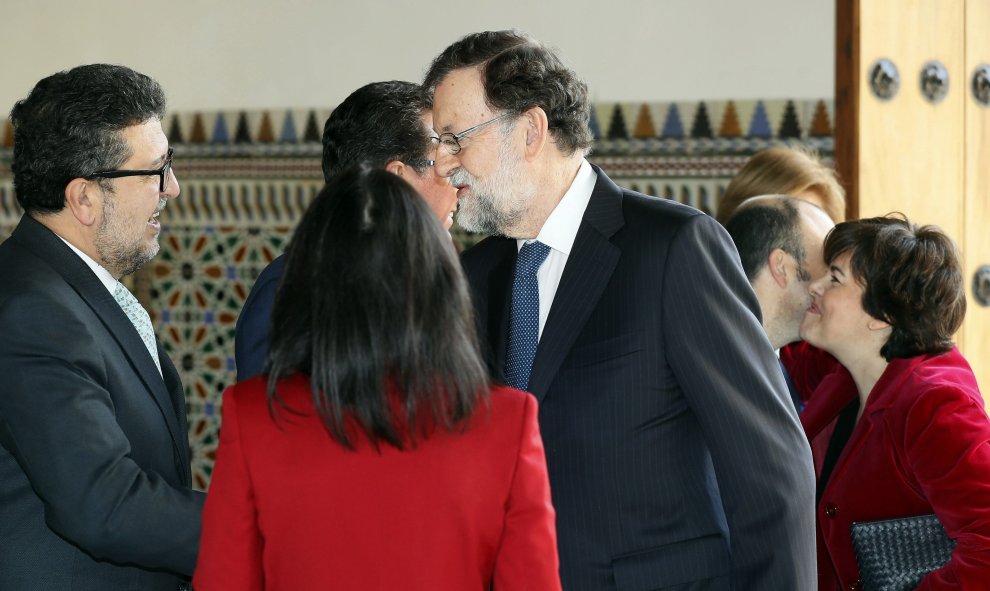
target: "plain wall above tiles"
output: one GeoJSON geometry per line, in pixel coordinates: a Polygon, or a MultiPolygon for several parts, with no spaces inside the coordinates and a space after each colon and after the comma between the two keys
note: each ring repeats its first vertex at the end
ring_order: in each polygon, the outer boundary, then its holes
{"type": "Polygon", "coordinates": [[[587,81],[595,102],[684,101],[790,97],[796,99],[833,97],[835,6],[830,0],[486,0],[451,3],[398,0],[282,0],[173,0],[167,3],[98,0],[70,4],[64,0],[4,1],[0,74],[0,119],[45,75],[87,62],[123,63],[158,79],[168,92],[172,111],[287,108],[335,105],[356,88],[368,82],[389,79],[421,80],[429,61],[448,44],[466,33],[488,29],[521,28],[560,50],[566,62],[587,81]]]}

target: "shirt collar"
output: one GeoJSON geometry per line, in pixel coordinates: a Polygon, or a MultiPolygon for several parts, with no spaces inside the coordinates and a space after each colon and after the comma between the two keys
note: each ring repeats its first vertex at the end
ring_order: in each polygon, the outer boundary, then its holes
{"type": "Polygon", "coordinates": [[[118,281],[109,271],[99,264],[85,253],[69,242],[57,234],[56,235],[77,254],[93,271],[111,294],[115,292],[118,281]]]}
{"type": "MultiPolygon", "coordinates": [[[[597,179],[597,175],[587,160],[583,159],[575,178],[561,200],[551,213],[538,234],[536,240],[549,246],[554,250],[564,253],[569,254],[574,242],[597,179]]],[[[528,240],[517,240],[517,248],[521,248],[528,240]]]]}

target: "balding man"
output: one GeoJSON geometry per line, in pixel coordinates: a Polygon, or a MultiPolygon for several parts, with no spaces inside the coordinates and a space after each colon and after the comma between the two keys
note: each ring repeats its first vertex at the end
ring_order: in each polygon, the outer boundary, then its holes
{"type": "MultiPolygon", "coordinates": [[[[726,223],[726,228],[736,245],[747,277],[752,285],[762,309],[763,325],[772,346],[776,349],[800,340],[799,327],[805,311],[810,304],[809,283],[827,272],[822,255],[822,247],[825,236],[834,225],[827,213],[816,205],[793,197],[782,195],[768,195],[747,199],[726,223]]],[[[796,408],[801,409],[800,401],[791,386],[791,392],[796,408]]]]}

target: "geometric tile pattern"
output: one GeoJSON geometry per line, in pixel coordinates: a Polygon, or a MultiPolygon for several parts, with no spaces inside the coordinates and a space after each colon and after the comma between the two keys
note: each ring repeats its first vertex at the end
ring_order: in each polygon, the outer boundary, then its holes
{"type": "Polygon", "coordinates": [[[181,372],[187,405],[194,485],[203,490],[207,487],[214,463],[220,417],[219,410],[222,391],[236,379],[233,352],[234,329],[239,311],[258,273],[285,248],[290,232],[289,227],[254,230],[229,226],[224,227],[164,226],[162,234],[160,254],[142,272],[149,282],[149,312],[165,349],[181,372]]]}
{"type": "MultiPolygon", "coordinates": [[[[259,272],[287,246],[293,228],[322,184],[320,163],[322,126],[331,109],[289,109],[277,111],[190,112],[167,115],[163,125],[175,150],[174,167],[183,191],[163,212],[160,255],[134,275],[128,285],[149,312],[159,339],[179,370],[186,394],[194,486],[206,490],[212,471],[220,422],[220,395],[236,378],[233,356],[234,326],[244,301],[259,272]]],[[[741,100],[594,104],[591,123],[595,141],[589,160],[603,168],[619,185],[714,212],[726,184],[752,153],[774,145],[798,144],[817,149],[828,161],[833,153],[833,101],[741,100]]],[[[14,197],[9,165],[12,141],[9,123],[0,119],[0,241],[9,236],[21,214],[14,197]]],[[[479,239],[454,226],[453,233],[461,249],[479,239]]]]}

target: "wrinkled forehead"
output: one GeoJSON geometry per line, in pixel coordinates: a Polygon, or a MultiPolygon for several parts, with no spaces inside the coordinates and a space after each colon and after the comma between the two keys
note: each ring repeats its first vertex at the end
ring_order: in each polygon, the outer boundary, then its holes
{"type": "Polygon", "coordinates": [[[438,83],[434,91],[433,108],[433,129],[440,133],[457,133],[491,118],[495,113],[485,102],[484,90],[481,79],[481,73],[478,67],[455,69],[438,83]]]}

